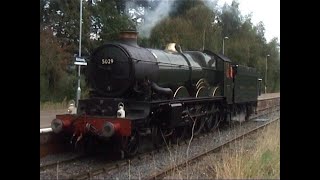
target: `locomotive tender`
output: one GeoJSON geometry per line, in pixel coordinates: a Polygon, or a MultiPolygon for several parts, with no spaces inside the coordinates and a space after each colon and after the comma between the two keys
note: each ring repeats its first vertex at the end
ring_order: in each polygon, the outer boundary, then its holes
{"type": "Polygon", "coordinates": [[[165,50],[142,48],[137,45],[137,33],[132,31],[121,32],[119,41],[105,44],[97,48],[91,55],[86,74],[88,82],[91,88],[90,98],[79,101],[76,114],[67,114],[57,115],[51,124],[53,131],[72,137],[73,142],[77,143],[82,141],[89,146],[90,142],[113,142],[113,148],[119,149],[127,155],[134,155],[138,150],[142,137],[149,137],[154,145],[158,145],[164,139],[175,142],[190,136],[193,128],[193,134],[198,134],[203,131],[211,131],[222,121],[231,120],[244,121],[250,114],[254,112],[257,104],[258,90],[258,75],[254,68],[234,64],[226,57],[207,50],[201,51],[183,51],[173,43],[169,44],[165,50]]]}

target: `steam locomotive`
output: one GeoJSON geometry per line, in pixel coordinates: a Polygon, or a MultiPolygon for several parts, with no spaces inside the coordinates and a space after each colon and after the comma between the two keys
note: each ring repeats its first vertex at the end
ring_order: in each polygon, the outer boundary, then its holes
{"type": "Polygon", "coordinates": [[[97,143],[103,143],[112,142],[112,148],[118,149],[126,155],[131,156],[137,153],[143,138],[149,138],[156,147],[164,140],[176,142],[199,133],[211,131],[217,127],[221,121],[244,121],[256,109],[259,86],[258,75],[255,69],[233,63],[227,57],[207,50],[201,51],[182,51],[180,47],[172,43],[163,50],[144,48],[137,45],[137,33],[132,31],[121,32],[119,41],[107,43],[95,49],[90,58],[86,72],[86,77],[91,88],[90,98],[79,100],[76,114],[58,114],[51,124],[52,130],[57,133],[71,138],[72,142],[76,144],[82,142],[88,146],[92,146],[92,142],[97,143]]]}

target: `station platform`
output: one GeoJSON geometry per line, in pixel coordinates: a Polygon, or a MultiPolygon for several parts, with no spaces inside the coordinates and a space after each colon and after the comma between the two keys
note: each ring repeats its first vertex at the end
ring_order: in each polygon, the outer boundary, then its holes
{"type": "Polygon", "coordinates": [[[55,118],[57,114],[63,114],[67,113],[67,106],[65,109],[49,110],[41,110],[40,113],[40,129],[43,128],[47,128],[51,126],[51,121],[55,118]]]}
{"type": "Polygon", "coordinates": [[[275,93],[261,94],[259,97],[258,95],[258,100],[261,100],[273,98],[280,97],[280,92],[279,93],[275,93]]]}

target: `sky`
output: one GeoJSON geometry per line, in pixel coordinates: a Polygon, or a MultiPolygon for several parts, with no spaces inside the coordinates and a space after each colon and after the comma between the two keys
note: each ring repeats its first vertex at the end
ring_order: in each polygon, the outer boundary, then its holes
{"type": "MultiPolygon", "coordinates": [[[[280,0],[238,0],[239,4],[239,8],[243,16],[248,14],[252,12],[252,17],[251,22],[255,25],[260,21],[264,22],[265,32],[265,37],[268,43],[273,37],[278,37],[278,41],[280,44],[280,0]]],[[[223,6],[224,3],[231,4],[232,0],[218,0],[218,6],[223,6]]]]}

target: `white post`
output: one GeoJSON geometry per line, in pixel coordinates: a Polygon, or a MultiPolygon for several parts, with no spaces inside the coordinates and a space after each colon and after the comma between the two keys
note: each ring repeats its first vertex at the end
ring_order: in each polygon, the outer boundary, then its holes
{"type": "Polygon", "coordinates": [[[265,95],[267,92],[267,58],[270,56],[269,53],[266,57],[266,64],[265,62],[266,66],[265,79],[265,95]]]}
{"type": "MultiPolygon", "coordinates": [[[[78,65],[78,84],[76,98],[76,107],[78,107],[78,102],[80,98],[81,94],[80,81],[80,71],[81,67],[82,66],[78,65]]],[[[79,44],[79,59],[81,56],[81,43],[82,27],[82,0],[80,0],[80,29],[79,44]]]]}
{"type": "Polygon", "coordinates": [[[223,53],[222,51],[223,55],[224,55],[224,39],[228,39],[227,35],[226,37],[223,38],[223,50],[222,48],[223,53]]]}
{"type": "Polygon", "coordinates": [[[223,47],[222,52],[224,56],[224,37],[223,39],[223,47]]]}

